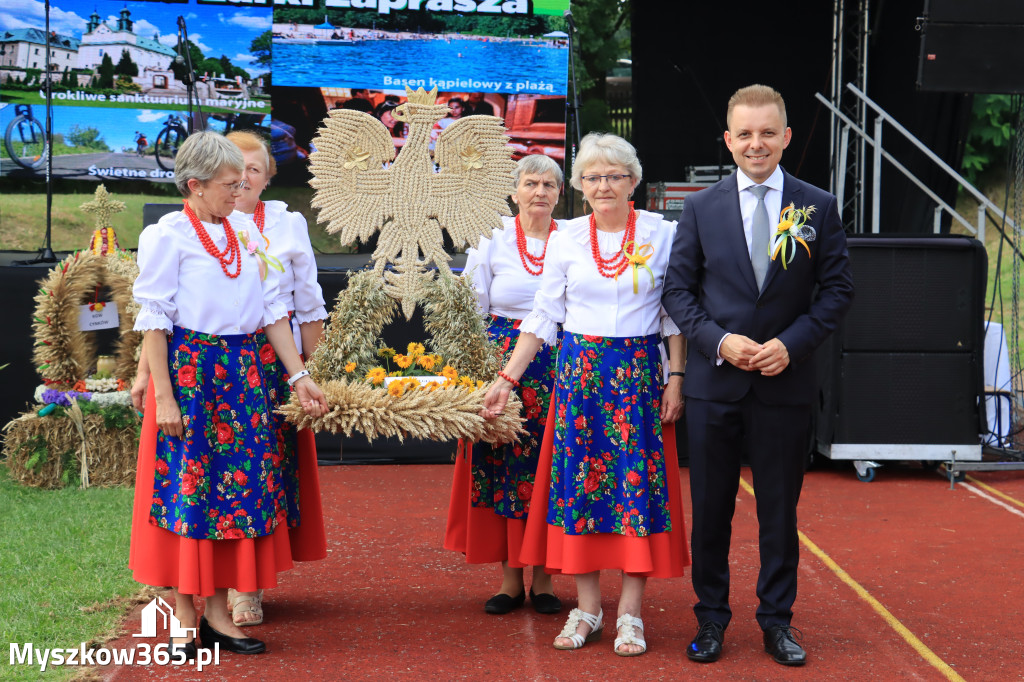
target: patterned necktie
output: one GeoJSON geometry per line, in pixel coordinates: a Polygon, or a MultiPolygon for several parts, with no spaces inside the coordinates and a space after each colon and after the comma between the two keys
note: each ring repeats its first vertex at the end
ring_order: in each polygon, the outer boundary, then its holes
{"type": "Polygon", "coordinates": [[[748,188],[757,198],[758,202],[753,213],[751,247],[751,261],[758,290],[761,290],[768,269],[770,257],[769,252],[770,230],[768,213],[764,198],[769,188],[763,185],[755,185],[748,188]]]}

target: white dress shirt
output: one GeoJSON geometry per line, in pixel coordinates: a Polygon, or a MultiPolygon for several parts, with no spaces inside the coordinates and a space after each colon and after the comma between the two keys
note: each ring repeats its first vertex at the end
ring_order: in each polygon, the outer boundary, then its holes
{"type": "MultiPolygon", "coordinates": [[[[477,294],[481,312],[519,320],[525,318],[532,310],[535,296],[540,286],[541,277],[530,275],[524,268],[518,250],[514,217],[503,217],[503,229],[493,231],[491,238],[481,238],[477,247],[467,249],[467,259],[463,272],[464,277],[471,276],[473,287],[477,294]]],[[[544,254],[545,240],[526,236],[527,251],[536,258],[544,254]]]]}
{"type": "MultiPolygon", "coordinates": [[[[556,342],[557,324],[561,323],[566,333],[614,337],[636,337],[660,332],[664,337],[681,333],[660,304],[665,275],[677,223],[663,220],[661,215],[637,210],[636,241],[637,246],[649,243],[654,250],[646,264],[654,274],[654,284],[646,270],[637,272],[638,293],[633,293],[633,267],[629,266],[617,279],[605,277],[599,273],[591,251],[588,215],[566,221],[550,239],[540,287],[535,297],[533,309],[520,326],[520,331],[534,334],[549,344],[556,342]]],[[[606,260],[622,250],[624,232],[612,233],[596,231],[600,255],[606,260]]]]}
{"type": "MultiPolygon", "coordinates": [[[[741,215],[746,243],[749,257],[752,243],[752,227],[753,215],[758,202],[757,198],[748,188],[757,184],[738,169],[737,174],[737,185],[741,215]]],[[[777,225],[782,208],[782,196],[784,180],[783,170],[777,165],[774,171],[765,182],[761,184],[769,188],[764,197],[766,207],[769,218],[769,227],[777,225]]]]}
{"type": "MultiPolygon", "coordinates": [[[[280,289],[279,300],[286,310],[294,312],[293,334],[299,353],[303,352],[298,324],[326,319],[328,315],[325,306],[322,290],[317,280],[317,265],[309,237],[306,220],[301,213],[288,211],[286,203],[279,201],[266,201],[264,205],[264,234],[269,241],[269,254],[281,261],[284,272],[277,275],[280,289]]],[[[251,221],[253,216],[235,211],[229,218],[233,223],[237,215],[251,221]]]]}
{"type": "MultiPolygon", "coordinates": [[[[737,169],[737,185],[741,215],[748,256],[751,256],[752,240],[752,227],[753,215],[759,199],[747,188],[758,185],[741,171],[737,169]]],[[[784,176],[781,167],[777,165],[773,172],[762,185],[766,186],[770,189],[765,193],[764,201],[769,218],[769,228],[778,223],[782,208],[782,196],[784,181],[784,176]]],[[[721,354],[721,344],[730,333],[726,333],[719,342],[716,362],[717,366],[723,364],[724,360],[721,354]]]]}
{"type": "MultiPolygon", "coordinates": [[[[174,325],[199,332],[218,335],[247,334],[286,316],[288,311],[280,301],[278,277],[271,269],[265,281],[260,279],[258,255],[250,255],[240,241],[241,269],[237,279],[224,275],[220,262],[206,251],[185,214],[179,211],[164,216],[155,224],[146,227],[139,237],[138,260],[140,271],[133,288],[133,296],[141,307],[134,327],[135,331],[160,330],[171,331],[174,325]]],[[[203,222],[203,226],[217,249],[223,251],[228,244],[223,225],[203,222]]],[[[250,235],[259,235],[255,223],[240,214],[232,214],[228,219],[233,231],[247,230],[250,235]]],[[[234,273],[235,265],[231,264],[227,271],[234,273]]]]}

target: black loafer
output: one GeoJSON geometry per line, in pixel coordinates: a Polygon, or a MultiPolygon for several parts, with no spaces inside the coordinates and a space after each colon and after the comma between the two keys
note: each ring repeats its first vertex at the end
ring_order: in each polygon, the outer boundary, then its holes
{"type": "Polygon", "coordinates": [[[497,594],[488,599],[484,607],[486,613],[497,615],[501,615],[523,606],[525,602],[526,594],[525,590],[515,597],[511,597],[502,593],[497,594]]]}
{"type": "Polygon", "coordinates": [[[531,603],[535,611],[542,614],[555,614],[561,611],[562,605],[559,599],[553,594],[547,593],[535,594],[531,586],[529,594],[531,603]]]}
{"type": "Polygon", "coordinates": [[[794,637],[794,633],[802,638],[800,631],[788,625],[776,625],[766,629],[763,634],[765,651],[771,655],[776,663],[789,666],[803,666],[806,662],[806,653],[794,637]]]}
{"type": "Polygon", "coordinates": [[[266,652],[266,644],[260,640],[248,637],[244,638],[234,638],[219,632],[211,627],[204,615],[200,620],[199,635],[204,648],[213,648],[215,644],[219,644],[221,649],[240,654],[259,654],[266,652]]]}
{"type": "Polygon", "coordinates": [[[197,657],[197,647],[195,637],[192,641],[185,643],[176,643],[169,637],[169,654],[173,665],[185,664],[191,661],[195,661],[197,657]],[[184,655],[184,661],[181,657],[182,652],[184,655]]]}
{"type": "Polygon", "coordinates": [[[701,625],[695,637],[686,651],[688,658],[694,661],[705,663],[717,661],[721,655],[724,638],[725,627],[717,622],[707,621],[701,625]]]}

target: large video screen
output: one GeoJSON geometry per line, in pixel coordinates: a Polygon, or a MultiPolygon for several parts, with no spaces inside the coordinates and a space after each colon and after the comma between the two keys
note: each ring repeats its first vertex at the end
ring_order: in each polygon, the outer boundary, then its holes
{"type": "Polygon", "coordinates": [[[406,88],[437,89],[437,102],[448,104],[452,114],[438,124],[436,134],[460,117],[484,113],[504,117],[516,156],[544,152],[560,162],[564,156],[568,47],[564,15],[570,0],[132,0],[53,0],[50,6],[49,73],[46,62],[45,6],[41,0],[6,0],[0,10],[0,129],[4,136],[0,159],[0,176],[42,177],[45,172],[45,84],[48,72],[51,85],[54,177],[85,180],[173,180],[174,154],[191,129],[254,129],[271,141],[282,184],[307,180],[306,162],[321,120],[335,107],[357,109],[378,118],[389,130],[399,151],[408,133],[391,112],[406,99],[406,88]],[[190,67],[196,78],[191,101],[186,84],[190,67]]]}

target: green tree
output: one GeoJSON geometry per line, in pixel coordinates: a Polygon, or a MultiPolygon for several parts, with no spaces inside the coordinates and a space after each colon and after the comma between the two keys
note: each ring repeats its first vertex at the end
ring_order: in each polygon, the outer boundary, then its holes
{"type": "Polygon", "coordinates": [[[221,73],[228,77],[233,76],[234,72],[234,66],[230,60],[227,56],[222,54],[219,60],[221,64],[221,73]]]}
{"type": "Polygon", "coordinates": [[[272,31],[268,30],[252,40],[250,47],[250,52],[256,59],[256,64],[263,66],[271,66],[272,44],[272,31]]]}
{"type": "MultiPolygon", "coordinates": [[[[200,48],[194,44],[190,39],[186,44],[188,55],[191,59],[194,68],[200,73],[199,68],[200,63],[204,61],[205,57],[200,48]]],[[[170,66],[175,78],[182,82],[187,71],[187,60],[183,63],[179,63],[172,58],[170,66]]],[[[186,58],[182,56],[183,60],[186,58]]]]}
{"type": "Polygon", "coordinates": [[[1014,133],[1015,114],[1012,95],[974,95],[971,121],[968,129],[962,165],[963,174],[970,183],[976,186],[986,174],[1005,165],[1007,152],[1014,133]]]}
{"type": "Polygon", "coordinates": [[[104,55],[98,70],[99,76],[97,86],[101,89],[112,89],[114,86],[114,78],[115,68],[109,53],[104,55]]]}
{"type": "Polygon", "coordinates": [[[132,77],[138,76],[139,72],[138,66],[133,61],[127,49],[123,49],[121,57],[115,69],[115,74],[132,77]]]}
{"type": "Polygon", "coordinates": [[[572,11],[578,31],[574,37],[579,49],[579,61],[577,65],[578,86],[581,103],[580,119],[581,129],[584,134],[589,131],[608,131],[611,127],[607,103],[607,72],[614,67],[618,58],[630,52],[629,20],[631,9],[631,0],[573,0],[572,11]]]}
{"type": "Polygon", "coordinates": [[[206,58],[195,65],[195,70],[198,76],[206,74],[213,76],[223,75],[223,66],[220,60],[212,58],[206,58]]]}
{"type": "Polygon", "coordinates": [[[92,127],[82,127],[77,124],[73,124],[70,128],[66,137],[67,141],[73,146],[100,151],[109,151],[108,145],[102,138],[99,130],[92,127]]]}

